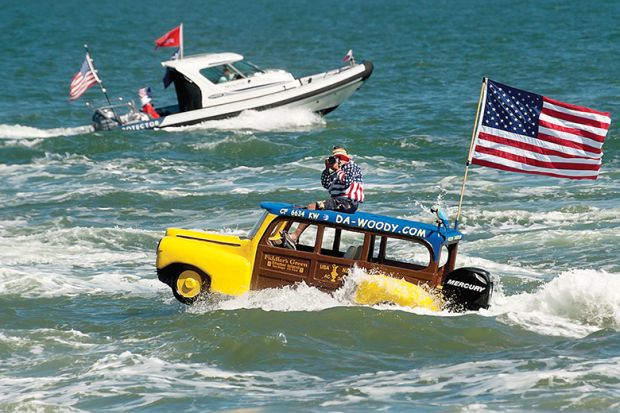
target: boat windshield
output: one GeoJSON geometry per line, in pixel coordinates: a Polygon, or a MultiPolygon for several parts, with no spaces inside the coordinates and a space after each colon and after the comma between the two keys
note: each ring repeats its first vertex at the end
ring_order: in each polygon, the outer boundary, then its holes
{"type": "Polygon", "coordinates": [[[244,61],[239,61],[234,63],[221,65],[205,68],[200,70],[200,73],[211,82],[215,84],[228,82],[229,81],[242,79],[250,77],[258,73],[264,73],[261,69],[251,63],[244,61]]]}
{"type": "Polygon", "coordinates": [[[250,77],[258,73],[264,73],[261,69],[255,65],[249,62],[241,60],[231,65],[240,73],[245,77],[250,77]]]}
{"type": "Polygon", "coordinates": [[[200,73],[211,82],[215,84],[227,81],[231,79],[226,78],[224,73],[226,69],[230,71],[229,65],[220,65],[216,66],[202,69],[201,68],[200,73]]]}

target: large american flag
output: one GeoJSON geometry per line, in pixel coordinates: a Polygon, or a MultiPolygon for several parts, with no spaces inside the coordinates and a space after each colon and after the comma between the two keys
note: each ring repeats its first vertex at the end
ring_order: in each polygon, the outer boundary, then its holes
{"type": "Polygon", "coordinates": [[[69,96],[70,100],[75,100],[85,93],[88,88],[97,83],[101,82],[96,73],[94,67],[92,60],[87,51],[86,56],[80,70],[72,77],[69,96]]]}
{"type": "Polygon", "coordinates": [[[516,172],[546,175],[560,178],[579,179],[597,179],[601,165],[602,147],[611,121],[609,113],[557,101],[544,96],[514,88],[485,78],[487,85],[482,107],[483,113],[475,138],[471,160],[475,164],[516,172]]]}

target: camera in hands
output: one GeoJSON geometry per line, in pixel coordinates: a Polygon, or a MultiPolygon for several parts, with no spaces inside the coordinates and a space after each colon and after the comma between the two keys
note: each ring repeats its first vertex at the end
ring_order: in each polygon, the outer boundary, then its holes
{"type": "Polygon", "coordinates": [[[337,157],[333,156],[329,156],[327,159],[327,165],[331,167],[337,163],[338,163],[339,159],[337,157]]]}

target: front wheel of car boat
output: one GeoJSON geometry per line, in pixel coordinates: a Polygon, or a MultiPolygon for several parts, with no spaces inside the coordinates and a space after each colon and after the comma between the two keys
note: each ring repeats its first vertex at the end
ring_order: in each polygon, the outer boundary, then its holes
{"type": "Polygon", "coordinates": [[[175,298],[182,303],[189,305],[193,303],[208,290],[209,284],[209,279],[204,272],[193,267],[185,266],[178,269],[173,276],[170,284],[175,298]]]}

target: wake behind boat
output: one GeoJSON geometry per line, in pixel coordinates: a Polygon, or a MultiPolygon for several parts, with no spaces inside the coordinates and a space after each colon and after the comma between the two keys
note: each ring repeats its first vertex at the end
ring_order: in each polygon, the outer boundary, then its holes
{"type": "Polygon", "coordinates": [[[296,78],[289,72],[276,69],[264,70],[245,60],[242,55],[234,53],[215,53],[197,55],[161,62],[167,71],[167,77],[175,87],[177,104],[155,108],[159,118],[154,119],[138,111],[132,102],[106,106],[96,109],[93,118],[93,124],[96,130],[110,130],[118,128],[125,130],[134,130],[186,126],[206,121],[234,117],[247,110],[264,110],[278,107],[303,108],[324,115],[334,110],[363,85],[373,72],[373,64],[368,61],[357,64],[352,60],[346,66],[309,76],[296,78]]]}

